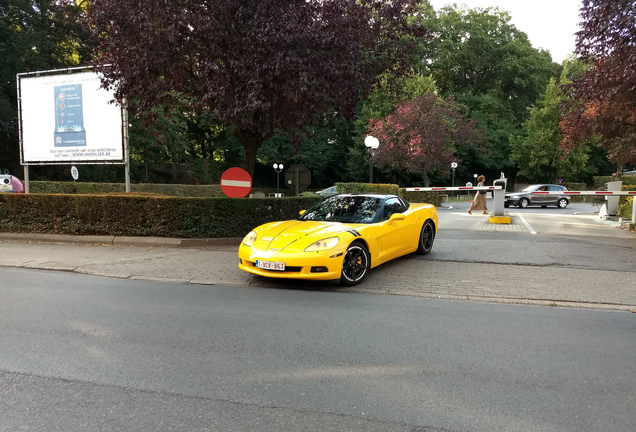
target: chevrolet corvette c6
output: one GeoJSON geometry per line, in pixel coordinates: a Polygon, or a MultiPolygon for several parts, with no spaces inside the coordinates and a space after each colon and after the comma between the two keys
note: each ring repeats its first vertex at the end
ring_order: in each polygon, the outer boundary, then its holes
{"type": "Polygon", "coordinates": [[[388,261],[413,252],[428,254],[432,249],[438,226],[438,213],[433,205],[410,203],[395,195],[336,195],[322,201],[306,211],[301,211],[301,216],[295,220],[267,223],[256,228],[245,236],[239,248],[239,268],[247,272],[266,277],[320,280],[338,280],[345,285],[354,285],[360,283],[372,269],[388,261]]]}

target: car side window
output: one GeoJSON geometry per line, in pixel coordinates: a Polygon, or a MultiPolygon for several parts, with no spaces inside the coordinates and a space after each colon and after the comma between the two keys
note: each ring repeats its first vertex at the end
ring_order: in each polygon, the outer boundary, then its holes
{"type": "Polygon", "coordinates": [[[556,186],[550,186],[549,189],[550,191],[554,191],[559,192],[564,191],[565,188],[562,186],[558,186],[554,185],[556,186]]]}
{"type": "Polygon", "coordinates": [[[548,191],[548,187],[547,186],[543,186],[539,188],[538,191],[548,191]]]}
{"type": "Polygon", "coordinates": [[[390,218],[392,214],[397,213],[403,213],[406,209],[405,205],[399,198],[395,197],[396,198],[390,198],[385,201],[382,220],[385,221],[390,218]]]}

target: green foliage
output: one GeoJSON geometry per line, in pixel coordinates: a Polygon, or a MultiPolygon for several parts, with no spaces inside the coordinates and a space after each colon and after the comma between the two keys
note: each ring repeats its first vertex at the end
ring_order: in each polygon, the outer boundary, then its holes
{"type": "MultiPolygon", "coordinates": [[[[34,181],[30,183],[30,191],[33,193],[48,194],[93,194],[116,193],[125,193],[125,184],[121,183],[107,183],[73,182],[34,181]]],[[[195,185],[169,184],[131,183],[131,193],[157,194],[161,195],[181,197],[222,197],[223,193],[221,192],[220,185],[195,185]]]]}
{"type": "Polygon", "coordinates": [[[618,208],[617,211],[617,216],[622,217],[625,219],[631,219],[632,217],[633,206],[634,198],[633,196],[620,197],[618,208]]]}
{"type": "Polygon", "coordinates": [[[335,185],[338,193],[359,194],[364,194],[368,193],[377,194],[390,194],[399,195],[399,185],[393,184],[364,183],[336,183],[335,185]]]}
{"type": "Polygon", "coordinates": [[[435,17],[427,16],[426,22],[432,26],[431,33],[436,36],[429,40],[423,40],[420,46],[421,52],[420,73],[431,74],[442,96],[453,95],[457,103],[467,106],[471,117],[479,121],[479,126],[485,129],[488,152],[476,151],[470,148],[462,149],[456,154],[466,162],[459,166],[456,175],[466,177],[475,172],[489,172],[497,177],[500,171],[512,171],[514,167],[509,158],[510,153],[509,136],[518,134],[522,124],[528,117],[527,107],[532,105],[544,90],[549,79],[557,73],[558,66],[553,64],[548,52],[537,50],[531,46],[526,34],[511,24],[509,15],[496,9],[467,9],[455,5],[443,7],[435,17]]]}
{"type": "Polygon", "coordinates": [[[406,191],[406,188],[400,188],[400,196],[406,200],[413,203],[429,203],[435,205],[436,207],[441,205],[442,201],[442,194],[437,192],[413,191],[406,191]]]}
{"type": "MultiPolygon", "coordinates": [[[[597,176],[593,178],[593,189],[599,189],[604,188],[606,183],[613,181],[612,176],[597,176]]],[[[625,175],[621,176],[619,180],[623,182],[623,187],[628,186],[636,186],[636,175],[625,175]]]]}
{"type": "Polygon", "coordinates": [[[0,69],[0,140],[2,147],[0,154],[0,169],[8,169],[14,173],[19,172],[19,149],[18,138],[16,74],[31,71],[37,71],[74,66],[87,63],[94,43],[83,26],[84,9],[80,3],[73,0],[1,0],[0,5],[0,69]]]}
{"type": "Polygon", "coordinates": [[[191,238],[242,237],[254,227],[266,222],[298,218],[298,211],[309,207],[321,199],[313,197],[262,199],[203,198],[180,198],[110,195],[9,194],[0,194],[0,227],[1,231],[85,235],[135,236],[149,236],[191,238]]]}
{"type": "Polygon", "coordinates": [[[568,190],[573,191],[582,191],[587,190],[586,188],[586,184],[584,183],[570,182],[562,182],[560,184],[568,189],[568,190]]]}
{"type": "Polygon", "coordinates": [[[437,89],[431,77],[413,72],[406,76],[398,78],[388,74],[383,75],[366,101],[359,104],[357,117],[354,123],[354,140],[348,150],[349,154],[347,158],[347,170],[351,179],[357,179],[361,180],[368,176],[368,151],[364,144],[364,139],[369,132],[370,123],[371,119],[382,119],[393,113],[400,102],[415,99],[426,94],[436,93],[437,89]]]}
{"type": "Polygon", "coordinates": [[[467,147],[483,148],[483,136],[480,130],[476,128],[476,122],[465,117],[461,108],[456,105],[452,98],[442,99],[435,94],[429,93],[415,99],[399,103],[396,110],[384,119],[372,119],[368,132],[379,139],[380,145],[377,151],[377,163],[379,167],[385,167],[392,170],[421,175],[425,186],[429,186],[429,173],[446,172],[453,160],[459,161],[455,154],[458,148],[467,147]]]}
{"type": "MultiPolygon", "coordinates": [[[[562,138],[559,127],[565,95],[560,91],[555,79],[551,79],[547,86],[544,94],[538,102],[538,106],[534,107],[530,110],[530,117],[523,125],[523,134],[511,137],[511,151],[510,159],[519,166],[519,174],[533,182],[555,182],[559,177],[570,181],[580,179],[585,169],[588,158],[588,150],[584,147],[571,150],[566,152],[560,145],[562,138]]],[[[569,67],[566,61],[560,83],[563,84],[568,81],[569,67]]]]}

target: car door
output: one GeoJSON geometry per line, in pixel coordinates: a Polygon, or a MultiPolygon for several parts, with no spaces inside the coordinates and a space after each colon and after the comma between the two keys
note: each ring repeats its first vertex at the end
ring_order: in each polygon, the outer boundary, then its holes
{"type": "Polygon", "coordinates": [[[417,238],[412,238],[413,227],[411,226],[416,222],[415,218],[406,218],[403,220],[390,220],[391,215],[398,213],[404,214],[408,208],[405,202],[397,197],[391,197],[385,201],[381,217],[382,231],[381,247],[382,249],[382,262],[390,260],[405,253],[404,251],[417,244],[417,238]]]}
{"type": "MultiPolygon", "coordinates": [[[[561,192],[561,193],[565,191],[565,187],[557,185],[550,185],[549,187],[549,191],[552,192],[561,192]]],[[[557,205],[559,199],[563,196],[559,195],[549,195],[550,200],[549,204],[552,205],[557,205]]]]}
{"type": "MultiPolygon", "coordinates": [[[[534,205],[548,205],[552,199],[553,198],[549,195],[543,194],[531,194],[531,204],[534,205]]],[[[547,185],[543,185],[536,189],[536,191],[546,192],[550,191],[547,185]]]]}

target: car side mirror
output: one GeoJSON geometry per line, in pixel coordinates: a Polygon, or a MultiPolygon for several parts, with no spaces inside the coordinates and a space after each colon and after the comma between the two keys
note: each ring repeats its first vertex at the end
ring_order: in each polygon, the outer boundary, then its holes
{"type": "Polygon", "coordinates": [[[388,224],[392,224],[395,221],[401,220],[405,220],[406,218],[406,216],[404,214],[400,213],[395,213],[391,215],[388,221],[388,224]]]}
{"type": "Polygon", "coordinates": [[[304,210],[300,210],[299,213],[299,215],[302,215],[307,211],[303,209],[304,210]]]}

